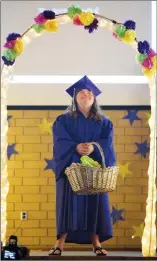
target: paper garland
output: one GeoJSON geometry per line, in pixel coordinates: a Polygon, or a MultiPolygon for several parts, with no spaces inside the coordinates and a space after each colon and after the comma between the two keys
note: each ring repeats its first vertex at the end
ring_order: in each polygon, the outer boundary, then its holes
{"type": "MultiPolygon", "coordinates": [[[[59,27],[59,24],[62,24],[59,19],[66,15],[72,21],[74,25],[81,26],[90,33],[92,33],[100,27],[103,21],[106,25],[108,22],[108,28],[110,31],[110,25],[113,25],[113,28],[111,28],[112,33],[115,38],[125,43],[134,46],[135,44],[137,53],[136,58],[138,62],[142,67],[142,71],[147,78],[152,79],[156,74],[156,54],[147,41],[137,41],[136,34],[136,24],[134,21],[130,20],[125,21],[123,24],[117,23],[116,21],[109,19],[104,20],[100,18],[101,16],[94,14],[90,12],[83,12],[80,7],[76,5],[72,5],[68,10],[67,14],[56,15],[53,11],[49,10],[45,10],[39,14],[34,18],[35,23],[31,26],[30,30],[33,29],[39,36],[43,32],[49,32],[53,33],[58,31],[59,27]]],[[[5,50],[3,54],[2,59],[5,65],[9,66],[13,65],[16,59],[23,51],[26,43],[23,42],[23,38],[25,34],[21,35],[17,33],[10,33],[6,39],[6,43],[4,45],[5,50]]]]}

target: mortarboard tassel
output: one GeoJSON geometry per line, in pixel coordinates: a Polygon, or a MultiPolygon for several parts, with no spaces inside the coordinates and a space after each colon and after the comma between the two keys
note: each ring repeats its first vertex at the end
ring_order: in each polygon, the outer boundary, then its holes
{"type": "Polygon", "coordinates": [[[75,87],[73,93],[72,106],[72,111],[76,111],[75,98],[75,87]]]}

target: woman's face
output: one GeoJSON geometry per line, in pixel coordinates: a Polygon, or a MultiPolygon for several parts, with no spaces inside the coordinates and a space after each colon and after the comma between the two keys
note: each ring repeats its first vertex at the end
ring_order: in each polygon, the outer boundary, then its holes
{"type": "Polygon", "coordinates": [[[94,100],[94,96],[93,93],[86,89],[82,89],[76,96],[76,100],[79,106],[83,108],[83,107],[86,108],[90,108],[93,104],[94,100]]]}

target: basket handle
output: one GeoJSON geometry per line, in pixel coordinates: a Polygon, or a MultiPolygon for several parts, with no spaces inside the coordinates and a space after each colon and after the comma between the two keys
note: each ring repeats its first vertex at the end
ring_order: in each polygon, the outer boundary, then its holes
{"type": "Polygon", "coordinates": [[[105,157],[102,149],[100,145],[96,142],[90,142],[90,144],[95,145],[97,146],[99,151],[101,155],[102,161],[102,167],[105,168],[106,168],[105,161],[105,157]]]}

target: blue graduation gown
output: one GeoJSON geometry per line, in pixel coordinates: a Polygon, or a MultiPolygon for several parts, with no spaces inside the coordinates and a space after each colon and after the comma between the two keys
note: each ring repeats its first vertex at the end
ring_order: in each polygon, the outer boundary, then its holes
{"type": "MultiPolygon", "coordinates": [[[[102,117],[102,122],[99,122],[93,119],[86,118],[80,111],[76,119],[72,118],[68,112],[59,116],[58,116],[53,126],[53,152],[54,156],[52,164],[56,179],[56,212],[57,234],[58,239],[62,233],[67,233],[66,242],[70,243],[87,244],[91,244],[91,235],[94,233],[99,235],[100,242],[110,239],[113,236],[112,231],[112,219],[111,219],[109,202],[108,193],[104,193],[99,195],[78,195],[72,191],[70,184],[64,172],[66,167],[70,166],[72,162],[80,162],[80,156],[76,151],[76,146],[80,143],[91,142],[93,141],[98,142],[103,149],[105,156],[105,160],[106,166],[114,166],[116,161],[113,146],[113,127],[112,122],[103,116],[102,117]]],[[[94,144],[94,151],[89,156],[101,164],[102,162],[100,154],[96,146],[94,144]]]]}

